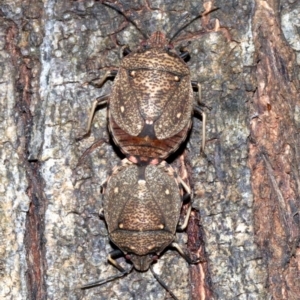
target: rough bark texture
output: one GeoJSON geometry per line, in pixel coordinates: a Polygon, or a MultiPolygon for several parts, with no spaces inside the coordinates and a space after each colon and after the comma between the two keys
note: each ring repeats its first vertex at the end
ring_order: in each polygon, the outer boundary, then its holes
{"type": "MultiPolygon", "coordinates": [[[[186,28],[177,47],[187,46],[191,57],[188,62],[193,78],[202,84],[202,97],[208,117],[206,155],[199,155],[202,123],[196,119],[183,156],[190,183],[195,193],[194,208],[187,232],[178,234],[179,243],[186,243],[191,253],[205,257],[207,262],[190,266],[172,248],[163,254],[154,268],[178,299],[300,299],[300,250],[299,246],[300,208],[299,147],[300,110],[299,91],[300,66],[299,1],[192,1],[140,1],[124,1],[125,10],[131,11],[139,27],[150,32],[160,29],[168,32],[186,11],[194,16],[208,7],[220,7],[216,11],[186,28]]],[[[114,267],[107,263],[107,255],[113,249],[109,241],[105,224],[98,215],[102,203],[100,186],[113,166],[119,162],[122,156],[109,137],[106,125],[106,109],[97,110],[90,135],[79,142],[75,140],[84,132],[92,102],[96,97],[109,93],[112,82],[108,81],[100,90],[86,83],[120,64],[120,46],[127,44],[134,50],[142,38],[138,30],[116,11],[103,5],[100,1],[75,1],[1,0],[0,5],[0,134],[1,138],[0,149],[0,299],[165,299],[171,297],[149,273],[133,272],[126,277],[95,288],[83,291],[77,288],[82,284],[119,273],[114,267]]],[[[183,158],[176,154],[169,160],[184,176],[183,158]]],[[[125,260],[119,259],[124,267],[129,267],[125,260]]]]}

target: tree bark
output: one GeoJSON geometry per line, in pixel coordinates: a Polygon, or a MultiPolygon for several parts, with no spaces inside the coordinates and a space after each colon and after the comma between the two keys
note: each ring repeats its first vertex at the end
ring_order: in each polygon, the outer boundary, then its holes
{"type": "MultiPolygon", "coordinates": [[[[91,289],[83,290],[79,288],[83,284],[117,274],[118,270],[107,262],[107,255],[113,248],[108,237],[105,223],[98,215],[102,203],[101,186],[111,170],[124,157],[108,135],[105,107],[96,112],[90,136],[77,140],[85,131],[93,99],[110,92],[113,82],[109,80],[100,90],[87,83],[94,79],[103,77],[107,70],[119,67],[121,46],[128,44],[134,51],[143,38],[136,26],[144,32],[151,33],[157,30],[172,32],[186,11],[192,18],[215,7],[219,9],[194,22],[184,29],[175,48],[186,47],[190,54],[189,65],[193,79],[201,83],[203,108],[208,116],[205,155],[200,153],[202,123],[196,118],[188,140],[179,151],[167,159],[182,176],[187,169],[189,182],[194,192],[194,207],[187,231],[178,235],[179,244],[186,244],[192,256],[200,256],[207,261],[191,266],[173,249],[164,252],[154,266],[154,270],[179,299],[300,299],[300,250],[299,245],[300,211],[299,142],[300,114],[299,88],[300,68],[300,36],[299,25],[300,4],[296,1],[184,1],[117,1],[135,21],[136,27],[121,14],[99,1],[73,1],[3,0],[0,4],[0,133],[1,180],[0,191],[0,299],[170,299],[170,296],[149,272],[134,271],[125,277],[91,289]]],[[[120,263],[126,268],[131,267],[123,258],[120,263]]]]}

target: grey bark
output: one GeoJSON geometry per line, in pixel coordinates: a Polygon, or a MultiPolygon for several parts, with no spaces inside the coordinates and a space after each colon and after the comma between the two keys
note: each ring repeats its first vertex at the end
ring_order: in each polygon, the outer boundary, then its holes
{"type": "MultiPolygon", "coordinates": [[[[165,299],[170,297],[149,272],[133,272],[126,277],[95,288],[83,291],[78,288],[82,284],[110,276],[119,272],[107,262],[107,255],[113,249],[109,241],[105,224],[98,215],[101,204],[101,186],[110,171],[121,159],[120,151],[112,144],[107,129],[106,108],[96,112],[90,136],[78,142],[76,138],[85,132],[90,108],[94,99],[109,92],[112,82],[108,81],[100,90],[86,83],[95,78],[103,76],[110,67],[118,67],[120,46],[127,43],[134,50],[142,38],[137,29],[114,10],[105,6],[99,1],[14,1],[3,0],[0,4],[0,67],[1,134],[0,153],[1,157],[0,214],[0,299],[165,299]]],[[[255,166],[257,162],[253,157],[261,157],[268,150],[253,154],[253,145],[261,143],[251,122],[255,118],[265,117],[258,100],[263,98],[258,91],[262,84],[272,87],[272,83],[256,72],[260,62],[270,54],[260,51],[269,37],[263,26],[259,26],[260,16],[273,20],[284,51],[289,52],[291,65],[287,67],[293,102],[289,102],[292,122],[286,123],[294,129],[293,138],[286,136],[293,149],[299,147],[299,98],[300,33],[299,29],[300,4],[292,1],[282,4],[278,1],[179,1],[129,1],[125,6],[137,16],[137,24],[150,32],[160,29],[168,32],[185,12],[195,16],[204,10],[204,6],[219,7],[219,10],[187,27],[183,36],[190,36],[181,43],[188,48],[191,58],[188,63],[194,80],[202,84],[202,100],[208,115],[206,155],[199,154],[202,123],[196,119],[186,147],[191,180],[195,195],[193,207],[201,213],[199,221],[204,233],[204,244],[190,246],[199,249],[205,248],[207,263],[200,266],[201,280],[195,281],[196,266],[189,266],[176,251],[166,250],[155,266],[155,270],[179,299],[285,299],[297,299],[297,293],[280,294],[272,282],[274,270],[269,269],[276,250],[265,244],[268,237],[261,238],[264,229],[256,219],[259,200],[256,190],[255,166]]],[[[296,229],[282,244],[280,255],[285,257],[285,271],[290,259],[294,259],[296,274],[299,269],[299,233],[296,229]],[[285,245],[294,249],[284,251],[285,245]]],[[[287,223],[293,228],[299,225],[299,196],[296,191],[292,209],[283,212],[293,216],[287,223]]],[[[286,164],[296,166],[291,173],[295,183],[299,182],[298,156],[294,155],[286,164]]],[[[293,289],[292,283],[298,281],[280,280],[280,287],[293,289]]],[[[186,233],[179,233],[178,238],[182,244],[189,238],[186,233]]],[[[278,177],[274,176],[266,185],[273,187],[278,177]]],[[[125,260],[121,260],[123,267],[129,267],[125,260]]],[[[284,273],[279,265],[278,272],[284,277],[284,273]]],[[[275,231],[280,238],[285,234],[275,231]]],[[[275,140],[282,139],[280,133],[275,140]]],[[[269,223],[272,232],[272,219],[269,223]]]]}

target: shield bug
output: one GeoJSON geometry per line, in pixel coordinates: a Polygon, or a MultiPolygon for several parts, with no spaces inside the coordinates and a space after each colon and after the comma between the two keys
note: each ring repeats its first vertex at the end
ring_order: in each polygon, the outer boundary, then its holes
{"type": "MultiPolygon", "coordinates": [[[[171,246],[177,249],[180,254],[190,263],[200,262],[198,261],[193,261],[181,248],[174,240],[177,229],[184,229],[187,225],[188,220],[191,210],[191,205],[190,205],[183,224],[178,226],[180,214],[183,201],[183,187],[189,197],[190,191],[188,187],[175,172],[171,166],[164,162],[157,165],[150,164],[142,166],[131,163],[128,159],[123,159],[122,164],[114,169],[112,174],[104,185],[103,209],[110,239],[120,250],[113,251],[108,257],[108,261],[122,272],[118,275],[85,285],[81,288],[89,288],[128,274],[133,269],[125,270],[115,259],[123,255],[126,259],[131,261],[135,269],[139,271],[146,271],[150,268],[153,273],[150,265],[157,260],[159,256],[166,247],[171,246]]],[[[154,272],[154,275],[165,289],[166,287],[154,272]]]]}
{"type": "MultiPolygon", "coordinates": [[[[117,10],[122,14],[141,31],[146,39],[137,51],[133,52],[126,48],[127,55],[122,59],[119,69],[109,70],[99,82],[93,81],[93,85],[101,87],[109,77],[115,77],[111,94],[100,97],[93,104],[89,118],[87,132],[89,132],[96,107],[101,104],[107,103],[108,107],[109,130],[115,142],[128,159],[136,162],[140,160],[144,161],[150,158],[164,159],[179,148],[180,144],[185,140],[192,125],[192,118],[193,114],[201,115],[203,123],[202,142],[202,151],[205,145],[205,131],[206,115],[200,107],[194,103],[193,88],[197,88],[199,95],[198,104],[200,104],[200,85],[192,80],[189,68],[184,60],[188,52],[177,54],[173,47],[172,41],[177,42],[173,39],[186,27],[196,19],[202,16],[202,14],[182,26],[171,38],[159,31],[155,32],[150,36],[142,32],[131,18],[118,5],[106,1],[105,4],[117,10]]],[[[203,14],[208,14],[211,10],[203,14]]]]}

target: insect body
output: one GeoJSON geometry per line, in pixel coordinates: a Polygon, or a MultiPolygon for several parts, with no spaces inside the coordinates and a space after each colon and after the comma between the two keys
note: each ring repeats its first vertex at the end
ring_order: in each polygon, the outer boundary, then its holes
{"type": "MultiPolygon", "coordinates": [[[[158,257],[165,248],[169,246],[175,247],[179,252],[190,264],[194,262],[187,256],[175,241],[176,228],[184,229],[187,225],[191,209],[191,205],[185,218],[184,224],[178,226],[181,207],[183,199],[182,196],[182,184],[189,195],[190,190],[176,174],[172,167],[163,162],[157,165],[149,165],[141,166],[133,164],[124,158],[122,165],[115,168],[112,175],[107,181],[104,186],[103,211],[109,234],[111,240],[120,250],[113,251],[108,258],[111,263],[121,271],[121,275],[114,276],[111,280],[125,275],[132,270],[124,270],[115,259],[120,256],[125,255],[126,259],[131,261],[135,269],[142,271],[148,270],[150,266],[158,257]]],[[[96,282],[81,287],[86,288],[107,282],[107,279],[102,281],[96,282]]]]}
{"type": "Polygon", "coordinates": [[[155,32],[151,37],[145,49],[135,53],[131,53],[123,59],[115,80],[109,104],[109,128],[116,143],[127,156],[159,158],[163,159],[167,157],[169,153],[175,151],[186,137],[191,125],[191,118],[193,110],[193,94],[189,69],[183,60],[168,49],[164,35],[160,32],[155,32]]]}
{"type": "Polygon", "coordinates": [[[192,123],[192,113],[201,114],[203,123],[202,144],[203,151],[205,143],[205,124],[206,114],[194,104],[193,87],[197,87],[200,95],[200,84],[191,81],[190,70],[182,58],[186,56],[186,52],[179,55],[173,50],[170,42],[162,32],[158,31],[152,34],[136,52],[130,53],[124,57],[119,68],[108,72],[95,86],[102,86],[108,77],[116,76],[111,94],[100,97],[94,103],[88,123],[88,131],[90,130],[92,119],[97,105],[107,102],[108,106],[109,129],[114,140],[129,160],[136,161],[156,158],[160,160],[167,158],[173,152],[177,150],[180,145],[186,138],[192,123]]]}
{"type": "Polygon", "coordinates": [[[104,216],[106,221],[110,238],[133,263],[136,269],[142,271],[146,271],[153,260],[153,256],[156,259],[164,249],[174,241],[176,229],[178,224],[182,203],[182,199],[179,188],[180,180],[172,168],[165,163],[163,163],[157,166],[153,165],[141,166],[130,164],[125,160],[126,165],[116,169],[108,181],[104,196],[103,203],[104,216]]]}

